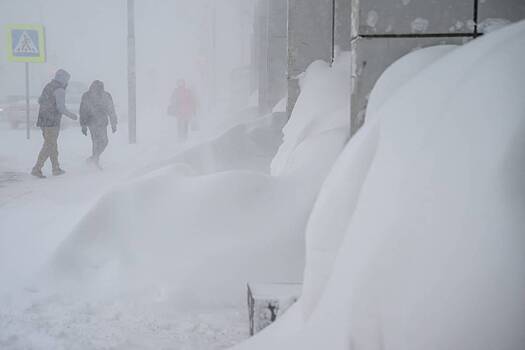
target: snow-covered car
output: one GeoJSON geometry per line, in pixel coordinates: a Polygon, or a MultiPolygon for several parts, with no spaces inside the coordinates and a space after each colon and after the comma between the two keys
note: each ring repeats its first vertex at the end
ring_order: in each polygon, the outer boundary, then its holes
{"type": "MultiPolygon", "coordinates": [[[[2,107],[3,111],[3,115],[11,127],[11,128],[15,129],[20,126],[25,125],[26,121],[26,100],[25,96],[19,95],[8,95],[6,103],[2,107]]],[[[30,123],[33,127],[36,123],[38,112],[38,98],[34,96],[30,96],[30,123]]]]}
{"type": "Polygon", "coordinates": [[[0,121],[4,122],[6,118],[5,115],[6,103],[4,99],[0,100],[0,121]]]}

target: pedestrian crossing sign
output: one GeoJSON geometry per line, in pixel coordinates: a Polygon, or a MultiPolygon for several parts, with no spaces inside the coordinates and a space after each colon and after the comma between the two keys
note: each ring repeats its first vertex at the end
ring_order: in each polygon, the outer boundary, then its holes
{"type": "Polygon", "coordinates": [[[8,60],[12,62],[23,62],[42,63],[46,61],[45,38],[44,27],[41,25],[8,25],[7,30],[8,35],[7,42],[7,46],[8,60]]]}

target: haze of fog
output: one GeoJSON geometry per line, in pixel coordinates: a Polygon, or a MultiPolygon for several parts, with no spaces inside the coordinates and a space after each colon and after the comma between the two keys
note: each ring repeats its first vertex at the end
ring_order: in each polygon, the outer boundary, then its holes
{"type": "MultiPolygon", "coordinates": [[[[217,1],[210,0],[136,1],[136,16],[135,20],[137,69],[138,113],[139,127],[164,114],[177,79],[185,79],[198,95],[200,105],[207,108],[215,104],[231,105],[231,81],[232,71],[248,66],[250,58],[250,40],[253,32],[252,19],[252,1],[237,0],[217,1]]],[[[119,109],[125,112],[127,108],[127,9],[125,0],[89,0],[3,0],[0,4],[0,28],[10,24],[43,24],[46,32],[47,62],[43,64],[30,64],[30,88],[32,96],[38,96],[44,86],[60,67],[72,73],[72,81],[79,81],[87,84],[96,79],[104,80],[107,90],[111,92],[119,109]]],[[[0,35],[0,100],[9,95],[25,95],[24,63],[8,63],[6,51],[6,35],[0,35]]]]}

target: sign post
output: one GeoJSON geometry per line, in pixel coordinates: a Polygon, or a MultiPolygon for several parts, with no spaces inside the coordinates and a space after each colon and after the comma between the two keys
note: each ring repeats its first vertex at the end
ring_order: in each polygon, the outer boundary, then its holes
{"type": "Polygon", "coordinates": [[[25,81],[26,101],[26,137],[28,141],[30,138],[30,93],[29,72],[29,63],[25,61],[25,71],[26,77],[25,81]]]}
{"type": "Polygon", "coordinates": [[[7,28],[7,46],[8,60],[11,62],[21,62],[25,63],[25,71],[26,109],[26,138],[30,139],[30,127],[31,123],[30,112],[30,90],[29,67],[29,63],[44,63],[46,59],[44,26],[40,25],[9,25],[7,28]]]}

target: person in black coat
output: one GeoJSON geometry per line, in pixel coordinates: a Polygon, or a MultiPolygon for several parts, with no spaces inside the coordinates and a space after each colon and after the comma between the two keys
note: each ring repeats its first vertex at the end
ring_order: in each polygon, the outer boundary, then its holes
{"type": "Polygon", "coordinates": [[[80,122],[82,129],[82,133],[87,137],[87,130],[89,129],[92,141],[92,156],[87,160],[95,163],[100,168],[99,161],[101,155],[109,143],[107,129],[109,124],[114,134],[117,130],[117,118],[111,94],[105,91],[103,81],[95,80],[91,85],[87,92],[83,94],[80,107],[80,122]]]}

